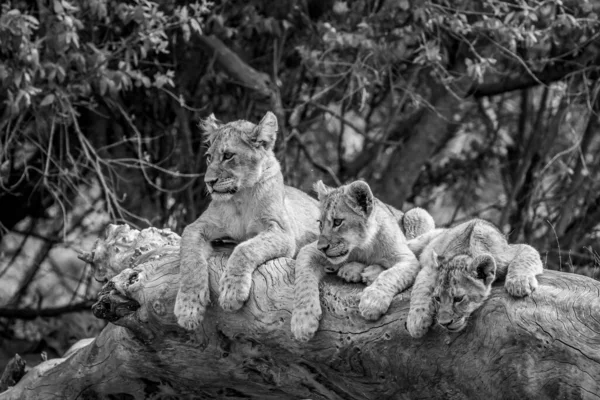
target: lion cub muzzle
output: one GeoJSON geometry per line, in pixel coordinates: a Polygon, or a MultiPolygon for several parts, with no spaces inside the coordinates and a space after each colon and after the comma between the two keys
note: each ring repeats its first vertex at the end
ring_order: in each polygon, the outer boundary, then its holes
{"type": "Polygon", "coordinates": [[[346,246],[342,243],[333,243],[333,244],[322,235],[317,242],[317,247],[327,258],[330,262],[334,264],[338,264],[346,260],[349,254],[349,251],[346,246]]]}
{"type": "Polygon", "coordinates": [[[451,313],[446,313],[442,312],[437,315],[436,321],[439,325],[446,330],[450,332],[456,332],[460,331],[466,327],[466,317],[459,317],[455,315],[451,315],[451,313]]]}
{"type": "Polygon", "coordinates": [[[216,194],[223,194],[230,195],[235,194],[238,190],[234,182],[235,182],[233,178],[228,178],[222,179],[205,179],[206,186],[209,193],[213,195],[216,194]]]}

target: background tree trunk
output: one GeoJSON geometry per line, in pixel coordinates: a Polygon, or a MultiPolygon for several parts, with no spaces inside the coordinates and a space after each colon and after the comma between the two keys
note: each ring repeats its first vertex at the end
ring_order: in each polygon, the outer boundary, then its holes
{"type": "MultiPolygon", "coordinates": [[[[150,228],[141,232],[113,225],[86,258],[107,274],[119,264],[122,270],[104,287],[94,308],[95,314],[111,321],[98,337],[77,343],[63,358],[46,361],[32,369],[12,388],[0,395],[0,399],[107,398],[128,394],[137,399],[191,396],[200,398],[321,399],[444,398],[455,399],[600,398],[600,297],[600,283],[586,277],[550,271],[540,277],[540,287],[531,297],[518,300],[511,298],[500,284],[495,286],[491,298],[472,318],[467,329],[457,334],[447,334],[435,326],[423,339],[412,339],[404,327],[410,301],[408,294],[397,295],[387,315],[374,323],[360,318],[357,308],[363,285],[343,283],[334,277],[328,277],[321,286],[323,313],[321,328],[308,344],[294,342],[289,327],[293,296],[293,260],[274,259],[255,271],[251,296],[243,310],[227,314],[216,305],[217,292],[210,293],[213,302],[199,331],[192,336],[176,325],[173,309],[179,275],[177,238],[173,233],[150,228]]],[[[232,247],[216,247],[210,262],[211,287],[215,289],[232,247]]]]}

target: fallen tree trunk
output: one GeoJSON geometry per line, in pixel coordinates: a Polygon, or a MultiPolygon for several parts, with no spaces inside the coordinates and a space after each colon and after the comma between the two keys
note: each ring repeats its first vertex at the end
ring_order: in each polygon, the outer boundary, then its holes
{"type": "MultiPolygon", "coordinates": [[[[306,344],[295,343],[290,332],[290,320],[293,294],[293,260],[273,259],[254,272],[251,297],[246,306],[236,313],[226,313],[215,304],[219,293],[211,292],[213,302],[199,331],[191,336],[177,325],[173,310],[179,276],[177,237],[171,233],[154,229],[140,232],[113,226],[88,257],[104,273],[124,269],[104,287],[93,313],[112,322],[95,339],[80,343],[61,359],[47,361],[34,368],[13,387],[0,395],[0,399],[101,398],[158,398],[165,396],[199,398],[320,399],[444,398],[453,399],[541,399],[548,398],[583,399],[600,398],[600,283],[586,277],[550,271],[540,277],[540,286],[531,298],[512,299],[500,284],[494,287],[492,298],[474,315],[465,331],[451,335],[436,327],[421,339],[412,339],[404,327],[410,301],[408,294],[397,295],[387,315],[375,322],[364,321],[357,311],[362,284],[344,284],[333,276],[322,284],[323,320],[315,338],[306,344]]],[[[211,288],[216,288],[231,247],[219,247],[210,261],[211,288]]]]}

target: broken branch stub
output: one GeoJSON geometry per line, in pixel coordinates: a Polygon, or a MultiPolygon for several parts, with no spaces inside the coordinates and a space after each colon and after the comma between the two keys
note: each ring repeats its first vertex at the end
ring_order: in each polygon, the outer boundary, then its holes
{"type": "Polygon", "coordinates": [[[92,250],[88,253],[84,253],[78,256],[82,260],[92,265],[94,270],[94,278],[101,282],[106,282],[126,268],[145,261],[144,257],[151,251],[167,246],[179,246],[180,237],[168,229],[158,229],[153,227],[142,230],[131,229],[128,225],[118,225],[110,224],[106,229],[104,235],[96,241],[92,250]]]}

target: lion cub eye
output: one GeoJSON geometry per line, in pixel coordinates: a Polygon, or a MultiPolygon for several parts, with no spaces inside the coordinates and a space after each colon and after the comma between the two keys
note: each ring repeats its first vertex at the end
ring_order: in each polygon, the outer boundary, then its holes
{"type": "Polygon", "coordinates": [[[223,155],[223,160],[228,160],[232,158],[235,154],[230,152],[224,152],[223,155]]]}
{"type": "Polygon", "coordinates": [[[317,220],[319,226],[319,230],[322,230],[322,222],[321,220],[317,220]]]}
{"type": "Polygon", "coordinates": [[[457,296],[453,298],[454,303],[458,303],[462,301],[464,299],[464,295],[460,295],[462,296],[457,296]]]}
{"type": "Polygon", "coordinates": [[[211,163],[212,159],[212,157],[209,153],[208,155],[207,153],[206,158],[207,165],[211,163]]]}
{"type": "Polygon", "coordinates": [[[439,303],[441,300],[439,296],[436,296],[435,295],[434,300],[439,303]]]}
{"type": "Polygon", "coordinates": [[[340,226],[342,224],[344,220],[342,219],[333,219],[333,226],[336,227],[340,226]]]}

